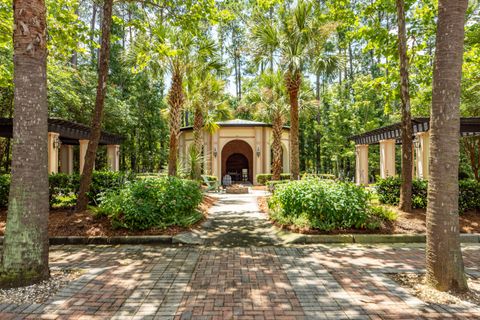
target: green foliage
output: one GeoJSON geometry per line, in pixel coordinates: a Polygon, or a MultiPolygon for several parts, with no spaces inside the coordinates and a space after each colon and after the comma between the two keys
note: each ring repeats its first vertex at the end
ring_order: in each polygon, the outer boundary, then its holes
{"type": "MultiPolygon", "coordinates": [[[[76,174],[69,175],[61,173],[49,175],[49,184],[50,206],[55,208],[66,207],[70,207],[75,205],[76,195],[78,193],[80,182],[80,175],[76,174]]],[[[94,171],[89,198],[91,204],[98,204],[100,195],[108,191],[117,190],[125,185],[127,181],[132,181],[135,177],[131,174],[122,172],[98,171],[94,171]]],[[[8,196],[10,184],[10,174],[5,174],[0,176],[0,207],[8,205],[8,196]]]]}
{"type": "Polygon", "coordinates": [[[275,192],[276,187],[281,184],[287,183],[291,180],[287,179],[285,180],[271,180],[266,182],[267,189],[271,192],[275,192]]]}
{"type": "MultiPolygon", "coordinates": [[[[459,180],[459,212],[462,213],[469,210],[476,210],[480,209],[480,183],[474,180],[459,180]]],[[[381,203],[395,206],[399,204],[401,181],[399,177],[390,177],[385,179],[379,179],[376,185],[376,191],[381,203]]],[[[428,181],[415,179],[414,178],[412,188],[412,202],[413,208],[427,208],[427,199],[428,181]]]]}
{"type": "MultiPolygon", "coordinates": [[[[256,177],[258,183],[264,185],[269,181],[271,181],[272,177],[272,174],[258,174],[256,177]]],[[[281,180],[289,180],[290,178],[290,174],[288,173],[282,173],[281,176],[281,180]]]]}
{"type": "Polygon", "coordinates": [[[165,228],[169,226],[180,226],[187,227],[198,221],[202,216],[196,209],[202,199],[202,194],[199,184],[193,181],[181,179],[174,177],[167,177],[163,178],[153,178],[138,180],[128,183],[121,189],[107,192],[102,196],[99,208],[99,212],[108,216],[111,220],[114,227],[126,228],[132,230],[143,230],[154,227],[161,228],[165,228]]]}
{"type": "Polygon", "coordinates": [[[8,203],[8,199],[10,184],[10,175],[8,174],[2,174],[4,175],[0,175],[0,207],[6,207],[8,203]]]}
{"type": "Polygon", "coordinates": [[[363,188],[350,183],[336,182],[318,179],[307,179],[281,184],[276,186],[276,191],[269,201],[269,207],[271,210],[271,217],[280,224],[292,224],[298,227],[307,227],[327,231],[336,229],[363,228],[369,227],[370,193],[363,188]]]}

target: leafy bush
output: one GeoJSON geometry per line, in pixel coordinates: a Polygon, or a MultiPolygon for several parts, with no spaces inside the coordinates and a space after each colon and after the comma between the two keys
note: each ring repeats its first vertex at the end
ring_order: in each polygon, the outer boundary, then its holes
{"type": "Polygon", "coordinates": [[[287,183],[291,180],[270,180],[272,181],[267,181],[266,185],[268,190],[273,193],[275,190],[277,185],[278,185],[282,184],[287,183]]]}
{"type": "MultiPolygon", "coordinates": [[[[461,180],[459,183],[459,212],[461,213],[470,210],[480,209],[480,183],[474,180],[461,180]]],[[[382,204],[399,205],[401,181],[399,177],[390,177],[385,179],[379,179],[376,185],[376,190],[378,194],[379,200],[382,204]]],[[[413,208],[427,208],[427,199],[428,181],[424,180],[414,179],[412,186],[412,204],[413,208]]]]}
{"type": "Polygon", "coordinates": [[[335,229],[356,228],[362,228],[369,227],[370,194],[366,189],[357,186],[351,183],[337,182],[319,179],[306,179],[277,185],[274,195],[270,198],[269,203],[272,219],[281,224],[292,224],[298,227],[308,227],[327,231],[335,229]]]}
{"type": "MultiPolygon", "coordinates": [[[[73,206],[76,200],[76,194],[78,193],[80,182],[80,174],[74,174],[70,175],[62,173],[58,173],[49,175],[49,196],[50,206],[57,208],[73,206]]],[[[123,186],[128,181],[134,179],[130,174],[121,172],[95,171],[93,174],[91,189],[88,195],[91,203],[97,203],[100,195],[105,192],[111,190],[116,190],[123,186]]],[[[8,196],[10,184],[10,175],[0,175],[0,207],[8,205],[8,196]]]]}
{"type": "Polygon", "coordinates": [[[99,207],[99,213],[107,215],[111,219],[113,227],[120,227],[132,230],[144,230],[152,227],[165,228],[169,226],[182,226],[187,227],[198,221],[203,216],[196,210],[202,199],[202,193],[199,184],[194,181],[181,179],[174,177],[167,177],[163,178],[152,178],[133,181],[128,183],[123,187],[117,190],[113,190],[106,193],[101,197],[101,201],[99,207]]]}
{"type": "MultiPolygon", "coordinates": [[[[258,174],[256,177],[258,183],[264,185],[266,185],[267,182],[272,180],[272,174],[258,174]]],[[[283,180],[289,180],[290,178],[290,174],[288,173],[282,173],[280,179],[283,180]]]]}
{"type": "Polygon", "coordinates": [[[336,176],[332,174],[322,174],[310,173],[306,173],[302,175],[302,179],[315,178],[330,180],[335,180],[336,178],[336,176]]]}
{"type": "Polygon", "coordinates": [[[6,174],[2,174],[4,175],[0,175],[0,207],[4,207],[7,206],[8,202],[8,198],[10,185],[10,175],[6,174]]]}
{"type": "Polygon", "coordinates": [[[467,180],[463,180],[459,181],[459,211],[464,212],[470,210],[480,210],[480,183],[472,179],[467,180]]]}

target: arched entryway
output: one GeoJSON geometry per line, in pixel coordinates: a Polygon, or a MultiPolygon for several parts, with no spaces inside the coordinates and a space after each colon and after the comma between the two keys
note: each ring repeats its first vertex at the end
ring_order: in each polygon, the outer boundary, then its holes
{"type": "Polygon", "coordinates": [[[243,181],[242,174],[245,169],[247,170],[247,180],[252,183],[253,181],[253,151],[249,144],[242,140],[234,140],[229,142],[223,147],[221,155],[222,155],[222,179],[227,173],[232,177],[232,181],[236,181],[238,182],[243,181]]]}

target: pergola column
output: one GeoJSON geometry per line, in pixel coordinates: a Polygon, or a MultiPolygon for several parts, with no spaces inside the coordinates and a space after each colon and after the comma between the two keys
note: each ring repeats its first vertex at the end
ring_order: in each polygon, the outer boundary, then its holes
{"type": "Polygon", "coordinates": [[[368,177],[368,145],[364,144],[365,145],[356,145],[356,183],[359,185],[368,185],[369,180],[368,177]]]}
{"type": "Polygon", "coordinates": [[[395,171],[395,149],[396,139],[389,139],[387,140],[382,140],[378,143],[380,143],[380,178],[384,179],[391,176],[395,176],[396,172],[395,171]]]}
{"type": "Polygon", "coordinates": [[[63,173],[69,174],[73,174],[73,146],[71,145],[61,145],[60,150],[60,171],[63,173]]]}
{"type": "Polygon", "coordinates": [[[79,140],[79,171],[81,175],[83,172],[83,168],[85,163],[85,159],[87,151],[89,140],[79,140]]]}
{"type": "Polygon", "coordinates": [[[429,132],[420,132],[416,134],[414,145],[415,143],[416,157],[416,164],[415,162],[416,170],[416,177],[422,179],[429,179],[429,168],[430,146],[430,139],[429,132]]]}
{"type": "Polygon", "coordinates": [[[60,146],[59,133],[53,132],[48,132],[48,173],[51,174],[58,173],[58,163],[59,158],[58,155],[58,151],[60,146]]]}
{"type": "Polygon", "coordinates": [[[109,170],[116,172],[119,171],[119,164],[120,146],[118,145],[107,145],[107,162],[109,170]]]}

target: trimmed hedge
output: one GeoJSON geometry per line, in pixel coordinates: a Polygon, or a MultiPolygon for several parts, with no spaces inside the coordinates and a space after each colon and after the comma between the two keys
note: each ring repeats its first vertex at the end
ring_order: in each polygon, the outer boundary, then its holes
{"type": "Polygon", "coordinates": [[[359,187],[351,183],[341,182],[336,182],[316,178],[296,181],[291,181],[287,183],[277,184],[275,192],[268,202],[270,210],[271,218],[277,222],[284,225],[294,225],[297,227],[307,227],[327,231],[337,229],[360,228],[375,228],[379,225],[373,221],[370,203],[370,194],[365,188],[359,187]]]}
{"type": "Polygon", "coordinates": [[[97,213],[107,215],[112,220],[112,226],[117,227],[126,228],[130,230],[143,230],[154,227],[161,228],[165,228],[171,226],[180,226],[187,227],[202,219],[202,214],[197,211],[198,206],[202,200],[202,194],[199,183],[191,180],[182,179],[174,177],[165,177],[163,178],[150,178],[138,180],[128,183],[118,190],[109,191],[103,195],[97,213]]]}
{"type": "MultiPolygon", "coordinates": [[[[266,185],[267,182],[272,180],[272,174],[258,174],[256,177],[258,183],[264,185],[266,185]]],[[[288,173],[282,173],[280,179],[283,180],[289,180],[290,178],[290,174],[288,173]]]]}
{"type": "MultiPolygon", "coordinates": [[[[55,207],[69,206],[73,205],[79,189],[80,179],[80,174],[75,174],[69,175],[61,173],[49,175],[49,184],[50,206],[55,207]]],[[[95,171],[93,174],[91,189],[88,195],[91,203],[94,204],[98,202],[99,195],[110,190],[116,190],[123,186],[128,181],[133,179],[133,176],[127,173],[122,172],[100,171],[95,171]]],[[[0,175],[0,206],[4,207],[8,205],[8,196],[10,185],[10,175],[0,175]]]]}
{"type": "MultiPolygon", "coordinates": [[[[480,183],[474,180],[459,180],[459,212],[462,213],[471,210],[480,210],[480,183]]],[[[376,186],[376,190],[378,194],[380,202],[386,204],[397,206],[399,204],[401,180],[399,177],[390,177],[385,179],[378,179],[376,186]]],[[[427,196],[428,182],[425,180],[414,179],[412,187],[412,204],[413,208],[427,208],[427,196]]]]}

